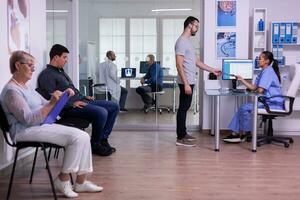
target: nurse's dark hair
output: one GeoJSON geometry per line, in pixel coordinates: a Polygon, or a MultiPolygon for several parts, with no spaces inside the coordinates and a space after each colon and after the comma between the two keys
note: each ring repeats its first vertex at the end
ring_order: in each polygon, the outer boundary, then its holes
{"type": "Polygon", "coordinates": [[[263,51],[262,54],[264,57],[264,58],[269,60],[269,65],[272,64],[273,69],[275,72],[277,76],[280,83],[281,83],[280,71],[279,70],[278,62],[275,58],[274,60],[274,56],[272,52],[268,51],[263,51]]]}

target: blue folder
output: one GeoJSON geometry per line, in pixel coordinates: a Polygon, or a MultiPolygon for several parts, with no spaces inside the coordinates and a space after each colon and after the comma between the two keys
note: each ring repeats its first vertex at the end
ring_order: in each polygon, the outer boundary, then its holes
{"type": "Polygon", "coordinates": [[[272,43],[274,44],[278,44],[279,42],[279,32],[280,24],[278,23],[272,23],[272,36],[273,34],[272,39],[272,43]]]}
{"type": "Polygon", "coordinates": [[[279,36],[279,43],[284,43],[285,41],[285,37],[286,27],[286,23],[280,23],[279,36]]]}
{"type": "Polygon", "coordinates": [[[284,42],[287,43],[291,43],[292,41],[292,23],[286,23],[285,38],[284,42]]]}
{"type": "Polygon", "coordinates": [[[60,113],[67,102],[69,98],[69,96],[68,92],[64,92],[53,108],[49,113],[48,115],[42,124],[51,124],[55,122],[57,117],[60,113]]]}

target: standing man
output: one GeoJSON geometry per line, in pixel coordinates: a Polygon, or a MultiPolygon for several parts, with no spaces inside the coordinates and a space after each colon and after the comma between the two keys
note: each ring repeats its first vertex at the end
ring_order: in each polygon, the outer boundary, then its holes
{"type": "Polygon", "coordinates": [[[125,87],[120,86],[120,80],[117,75],[117,67],[113,62],[116,58],[115,52],[111,51],[107,51],[106,55],[107,59],[105,62],[100,63],[97,69],[96,70],[96,77],[99,78],[100,83],[105,83],[107,87],[109,93],[113,100],[119,103],[120,109],[121,112],[125,112],[128,111],[125,107],[126,100],[128,91],[124,88],[125,87]]]}
{"type": "Polygon", "coordinates": [[[199,26],[199,21],[196,17],[189,16],[184,23],[184,30],[180,37],[177,40],[175,46],[176,63],[176,67],[178,72],[178,82],[180,93],[179,102],[179,106],[177,114],[177,138],[176,145],[181,146],[189,146],[187,147],[195,146],[195,143],[192,142],[196,140],[196,138],[188,134],[186,130],[186,118],[187,112],[191,105],[194,85],[199,83],[196,83],[196,75],[197,67],[204,70],[214,73],[216,75],[220,75],[220,70],[212,68],[205,64],[198,58],[196,56],[194,48],[190,37],[195,35],[198,30],[199,26]]]}
{"type": "Polygon", "coordinates": [[[108,138],[113,128],[117,116],[119,112],[119,106],[115,102],[98,100],[94,100],[93,97],[82,95],[74,85],[71,79],[65,72],[63,68],[67,61],[69,52],[67,48],[59,44],[52,45],[49,55],[50,55],[50,62],[44,70],[40,74],[38,78],[38,87],[37,89],[44,98],[49,99],[52,93],[56,90],[64,91],[65,89],[70,88],[75,92],[74,96],[70,97],[66,105],[63,110],[63,117],[76,117],[86,119],[92,123],[92,130],[91,141],[92,153],[102,156],[108,156],[117,150],[108,143],[108,138]]]}
{"type": "Polygon", "coordinates": [[[146,63],[148,67],[148,71],[147,71],[146,75],[141,78],[140,83],[143,85],[136,88],[136,92],[140,95],[143,101],[145,110],[153,105],[155,105],[155,100],[148,94],[146,93],[160,91],[162,90],[163,82],[163,71],[161,67],[158,63],[155,62],[155,58],[154,55],[150,54],[146,56],[146,63]],[[148,84],[146,85],[143,84],[148,84]]]}

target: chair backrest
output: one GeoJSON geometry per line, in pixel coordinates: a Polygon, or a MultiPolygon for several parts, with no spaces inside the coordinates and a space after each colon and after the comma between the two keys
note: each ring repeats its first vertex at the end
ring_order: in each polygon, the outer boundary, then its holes
{"type": "Polygon", "coordinates": [[[8,138],[8,134],[10,127],[10,125],[9,124],[3,108],[1,104],[1,101],[0,103],[0,126],[4,137],[7,144],[13,147],[15,146],[14,144],[10,142],[8,138]]]}
{"type": "Polygon", "coordinates": [[[99,64],[97,67],[97,72],[96,83],[101,83],[99,84],[103,83],[106,84],[107,80],[106,81],[105,72],[106,74],[105,69],[106,63],[104,62],[100,63],[99,64]]]}
{"type": "MultiPolygon", "coordinates": [[[[287,91],[286,96],[294,97],[295,98],[297,94],[298,89],[300,85],[300,64],[295,64],[295,66],[294,66],[289,70],[293,70],[293,77],[289,87],[287,91]]],[[[290,100],[286,100],[285,103],[285,107],[288,108],[290,102],[288,101],[290,100]]]]}

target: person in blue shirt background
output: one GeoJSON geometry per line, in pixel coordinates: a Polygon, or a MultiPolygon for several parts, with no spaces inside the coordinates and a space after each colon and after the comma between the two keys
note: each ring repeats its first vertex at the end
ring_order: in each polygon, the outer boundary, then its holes
{"type": "Polygon", "coordinates": [[[146,93],[160,91],[162,90],[163,80],[163,71],[161,67],[158,63],[155,62],[155,58],[154,55],[150,54],[146,56],[146,61],[148,68],[146,75],[141,78],[140,82],[143,86],[139,86],[136,90],[137,93],[141,96],[144,103],[144,109],[146,109],[151,106],[155,104],[155,100],[149,95],[146,93]],[[146,84],[148,85],[143,85],[146,84]]]}
{"type": "MultiPolygon", "coordinates": [[[[278,65],[278,61],[274,59],[274,57],[272,53],[268,51],[265,51],[260,54],[259,59],[259,65],[262,69],[261,73],[257,77],[254,84],[249,83],[240,76],[236,76],[237,80],[239,80],[246,86],[248,90],[257,92],[264,95],[265,97],[269,97],[277,95],[282,95],[281,86],[281,81],[279,69],[278,65]]],[[[244,135],[239,135],[240,130],[246,133],[251,132],[252,128],[252,116],[253,104],[247,103],[242,105],[234,116],[230,123],[228,127],[232,132],[232,134],[222,139],[223,141],[228,142],[236,143],[244,141],[244,135]]],[[[270,109],[283,110],[284,108],[284,99],[281,97],[272,98],[266,102],[269,105],[270,109]]],[[[258,105],[259,109],[264,107],[262,103],[259,103],[258,105]]]]}

